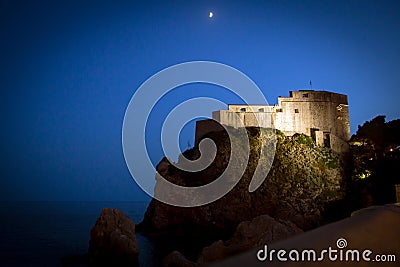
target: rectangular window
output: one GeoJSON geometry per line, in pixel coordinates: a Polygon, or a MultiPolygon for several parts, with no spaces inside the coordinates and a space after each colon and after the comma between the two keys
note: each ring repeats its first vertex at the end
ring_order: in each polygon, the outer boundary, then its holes
{"type": "Polygon", "coordinates": [[[246,112],[246,108],[242,108],[241,107],[240,112],[246,112]]]}
{"type": "Polygon", "coordinates": [[[277,111],[275,112],[282,112],[284,111],[280,108],[275,110],[277,111]]]}
{"type": "Polygon", "coordinates": [[[313,128],[311,128],[310,131],[312,140],[315,142],[316,142],[316,132],[320,130],[319,129],[313,128]]]}
{"type": "Polygon", "coordinates": [[[260,108],[259,107],[258,112],[264,112],[264,108],[260,108]]]}
{"type": "Polygon", "coordinates": [[[303,95],[302,93],[302,98],[308,98],[308,93],[304,93],[303,95]]]}
{"type": "Polygon", "coordinates": [[[299,110],[297,109],[295,109],[295,113],[299,113],[299,110]]]}
{"type": "Polygon", "coordinates": [[[331,147],[330,140],[330,133],[324,132],[323,135],[324,141],[323,139],[324,143],[324,147],[329,148],[331,147]]]}

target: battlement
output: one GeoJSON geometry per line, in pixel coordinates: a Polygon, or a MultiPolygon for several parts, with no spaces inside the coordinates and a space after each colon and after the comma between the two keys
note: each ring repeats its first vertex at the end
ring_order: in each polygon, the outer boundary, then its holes
{"type": "Polygon", "coordinates": [[[312,101],[319,102],[317,101],[326,102],[348,104],[346,95],[331,92],[327,91],[302,90],[301,90],[297,91],[290,91],[289,93],[290,97],[281,97],[283,96],[278,97],[278,104],[279,104],[286,101],[291,102],[299,101],[304,102],[308,102],[312,101]]]}

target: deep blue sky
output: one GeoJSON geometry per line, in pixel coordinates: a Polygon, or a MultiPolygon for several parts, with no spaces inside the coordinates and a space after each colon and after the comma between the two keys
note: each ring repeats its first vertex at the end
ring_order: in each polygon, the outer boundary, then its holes
{"type": "MultiPolygon", "coordinates": [[[[121,142],[121,130],[125,109],[137,87],[153,74],[173,64],[194,60],[209,60],[228,64],[242,71],[255,81],[265,94],[269,103],[275,103],[279,95],[288,95],[288,91],[307,88],[311,78],[314,89],[323,89],[348,94],[352,134],[358,125],[380,114],[387,115],[388,120],[399,118],[400,80],[400,1],[173,1],[169,2],[61,1],[0,1],[0,70],[1,88],[0,103],[1,129],[0,133],[1,161],[0,200],[136,200],[146,198],[130,176],[124,161],[121,142]],[[214,12],[214,18],[208,19],[209,10],[214,12]]],[[[217,88],[204,85],[189,85],[167,97],[152,116],[154,124],[160,124],[166,110],[184,99],[196,96],[214,96],[231,103],[237,100],[217,88]]],[[[156,142],[152,142],[150,149],[155,163],[162,157],[156,142]]],[[[189,126],[181,139],[184,144],[192,133],[189,126]]],[[[153,140],[157,140],[158,128],[154,126],[153,140]]]]}

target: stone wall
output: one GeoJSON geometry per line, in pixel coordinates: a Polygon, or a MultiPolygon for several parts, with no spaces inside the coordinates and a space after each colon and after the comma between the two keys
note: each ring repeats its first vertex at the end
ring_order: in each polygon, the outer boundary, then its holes
{"type": "Polygon", "coordinates": [[[301,90],[299,91],[291,91],[289,97],[278,97],[278,105],[229,105],[227,110],[221,110],[213,112],[213,119],[223,124],[237,128],[243,126],[250,127],[275,128],[280,130],[290,136],[296,133],[301,133],[312,137],[317,144],[323,146],[327,146],[340,153],[344,152],[348,150],[348,146],[346,142],[350,139],[350,127],[347,95],[324,91],[301,90]],[[241,119],[242,123],[238,122],[237,117],[241,119]]]}
{"type": "Polygon", "coordinates": [[[311,135],[311,129],[316,129],[323,132],[333,134],[346,141],[350,139],[350,130],[347,95],[345,95],[323,91],[299,91],[295,92],[291,92],[291,97],[278,97],[278,105],[282,112],[276,112],[275,127],[288,134],[295,132],[311,135]]]}
{"type": "Polygon", "coordinates": [[[224,130],[223,126],[221,126],[221,124],[216,121],[211,119],[206,119],[208,120],[201,120],[196,122],[195,142],[195,145],[198,145],[199,140],[201,140],[201,136],[202,137],[208,133],[212,132],[216,132],[224,130]]]}
{"type": "Polygon", "coordinates": [[[252,111],[233,112],[229,110],[221,110],[217,111],[214,111],[212,115],[213,119],[225,125],[228,125],[236,128],[245,126],[246,127],[250,127],[255,126],[265,128],[273,128],[273,121],[274,113],[270,112],[250,112],[252,111]]]}

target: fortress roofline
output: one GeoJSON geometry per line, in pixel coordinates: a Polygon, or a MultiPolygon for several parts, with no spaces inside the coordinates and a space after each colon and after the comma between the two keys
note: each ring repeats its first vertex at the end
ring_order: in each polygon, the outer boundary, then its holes
{"type": "MultiPolygon", "coordinates": [[[[339,95],[347,95],[345,94],[339,93],[326,90],[322,90],[308,89],[298,89],[296,90],[290,90],[289,93],[290,94],[293,92],[299,92],[304,93],[308,92],[313,93],[327,93],[339,95]]],[[[281,97],[283,96],[278,96],[281,97]]]]}
{"type": "Polygon", "coordinates": [[[268,103],[266,104],[228,104],[228,106],[256,106],[254,107],[259,106],[267,106],[272,105],[268,103]]]}
{"type": "Polygon", "coordinates": [[[325,90],[303,89],[299,89],[297,90],[293,90],[289,91],[289,96],[278,96],[278,103],[268,103],[260,104],[262,103],[248,104],[238,104],[232,103],[228,104],[228,110],[230,106],[231,107],[269,107],[280,106],[281,101],[286,101],[297,100],[300,98],[304,99],[301,101],[320,101],[324,99],[326,100],[324,101],[340,102],[343,104],[347,104],[347,95],[345,94],[338,93],[325,90]],[[337,101],[333,101],[334,98],[337,101]]]}

